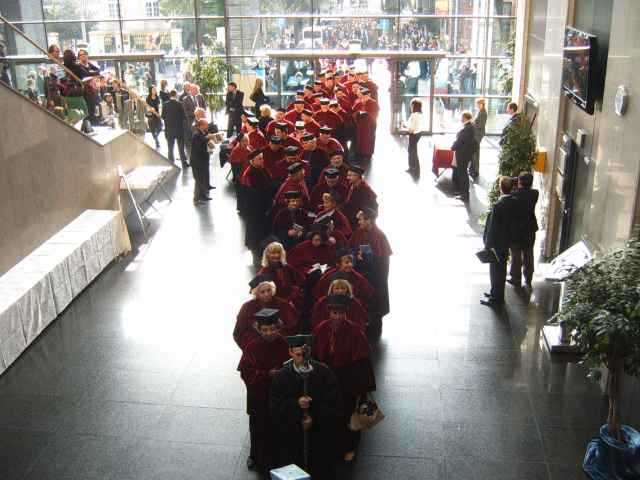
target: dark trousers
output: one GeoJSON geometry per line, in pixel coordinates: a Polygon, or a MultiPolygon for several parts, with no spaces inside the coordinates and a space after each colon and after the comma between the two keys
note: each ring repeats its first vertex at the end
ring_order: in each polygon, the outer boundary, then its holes
{"type": "Polygon", "coordinates": [[[454,169],[453,175],[453,179],[456,190],[460,192],[461,195],[465,196],[469,196],[469,178],[467,170],[468,168],[468,160],[456,158],[457,165],[454,169]]]}
{"type": "Polygon", "coordinates": [[[479,176],[479,149],[474,152],[474,153],[470,164],[468,169],[469,173],[472,177],[476,177],[479,176]]]}
{"type": "Polygon", "coordinates": [[[529,242],[525,245],[516,245],[514,244],[510,246],[511,260],[510,272],[512,283],[521,284],[523,273],[526,284],[531,284],[534,271],[534,255],[533,250],[535,238],[533,242],[529,242]]]}
{"type": "Polygon", "coordinates": [[[233,136],[231,135],[240,133],[242,124],[240,116],[233,114],[228,114],[227,134],[227,138],[233,136]]]}
{"type": "Polygon", "coordinates": [[[250,444],[250,452],[249,456],[255,461],[260,470],[267,471],[273,467],[276,463],[275,454],[275,434],[270,417],[266,414],[250,415],[249,420],[250,444]]]}
{"type": "Polygon", "coordinates": [[[355,432],[349,429],[348,426],[352,414],[355,410],[357,401],[357,396],[354,394],[345,392],[343,395],[343,403],[344,413],[338,433],[339,454],[342,456],[347,453],[357,450],[361,437],[361,432],[355,432]]]}
{"type": "Polygon", "coordinates": [[[507,269],[506,258],[506,251],[503,255],[498,252],[499,261],[495,263],[490,263],[490,275],[491,289],[490,294],[493,301],[500,303],[504,303],[504,295],[507,269]]]}
{"type": "Polygon", "coordinates": [[[205,199],[208,195],[208,185],[206,178],[205,166],[198,162],[192,162],[192,171],[195,182],[194,187],[194,201],[201,200],[205,199]]]}
{"type": "Polygon", "coordinates": [[[409,134],[408,155],[408,161],[409,169],[414,172],[419,173],[420,171],[420,166],[418,152],[418,144],[421,136],[418,132],[417,134],[409,134]]]}
{"type": "Polygon", "coordinates": [[[174,146],[177,141],[179,157],[182,163],[186,163],[186,157],[184,141],[184,136],[168,135],[167,134],[168,154],[169,161],[173,163],[175,161],[174,154],[174,146]]]}

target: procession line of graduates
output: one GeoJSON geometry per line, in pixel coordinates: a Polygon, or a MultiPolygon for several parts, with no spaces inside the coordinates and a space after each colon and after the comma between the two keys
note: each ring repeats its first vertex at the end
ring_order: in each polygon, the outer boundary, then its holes
{"type": "Polygon", "coordinates": [[[341,77],[328,70],[312,88],[303,90],[287,110],[281,108],[265,130],[270,136],[267,142],[248,111],[243,116],[243,133],[234,140],[229,159],[234,172],[239,212],[246,224],[245,244],[257,256],[262,253],[258,273],[249,283],[251,298],[240,307],[232,337],[243,352],[238,368],[246,385],[251,445],[247,466],[266,474],[270,469],[293,463],[309,470],[315,480],[334,479],[337,461],[353,462],[361,435],[347,428],[352,412],[376,387],[367,335],[377,338],[381,332],[383,316],[389,312],[388,278],[391,249],[386,236],[376,224],[378,208],[377,196],[364,178],[365,169],[354,162],[367,163],[374,151],[377,104],[371,94],[378,90],[364,73],[349,72],[341,77]]]}

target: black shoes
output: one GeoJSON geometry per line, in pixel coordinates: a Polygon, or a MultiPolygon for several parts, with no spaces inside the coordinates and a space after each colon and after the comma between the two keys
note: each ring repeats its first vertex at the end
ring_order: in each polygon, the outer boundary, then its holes
{"type": "Polygon", "coordinates": [[[498,301],[489,297],[486,299],[487,300],[483,299],[480,300],[480,304],[492,308],[498,308],[503,306],[504,305],[504,301],[498,301]]]}
{"type": "Polygon", "coordinates": [[[210,190],[216,189],[216,188],[215,186],[209,185],[208,188],[210,190]]]}
{"type": "Polygon", "coordinates": [[[189,168],[190,166],[190,164],[185,161],[184,161],[180,164],[182,164],[182,168],[185,169],[189,168]]]}
{"type": "Polygon", "coordinates": [[[516,288],[522,288],[522,286],[521,282],[517,282],[511,278],[510,278],[506,280],[507,282],[516,288]]]}
{"type": "Polygon", "coordinates": [[[247,467],[249,470],[253,470],[256,468],[256,464],[255,460],[252,457],[248,456],[246,462],[247,467]]]}

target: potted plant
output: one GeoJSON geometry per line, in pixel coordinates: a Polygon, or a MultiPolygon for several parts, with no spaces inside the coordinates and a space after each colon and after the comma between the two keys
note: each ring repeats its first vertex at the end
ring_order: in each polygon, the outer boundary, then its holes
{"type": "Polygon", "coordinates": [[[536,159],[536,140],[531,127],[526,117],[520,114],[517,121],[510,124],[505,133],[499,154],[498,169],[498,177],[494,183],[488,197],[489,203],[489,212],[500,197],[499,180],[499,176],[517,177],[522,171],[531,172],[536,159]]]}
{"type": "Polygon", "coordinates": [[[192,64],[193,76],[195,83],[199,85],[203,95],[211,113],[212,121],[214,113],[224,106],[224,93],[227,80],[228,65],[223,58],[217,57],[208,57],[195,60],[192,64]]]}
{"type": "Polygon", "coordinates": [[[564,323],[573,340],[583,353],[583,360],[590,369],[590,377],[600,379],[602,365],[607,369],[606,389],[609,405],[607,421],[600,430],[600,437],[589,444],[583,467],[592,478],[640,478],[640,434],[632,428],[622,424],[620,407],[622,385],[625,375],[640,376],[640,227],[637,227],[625,247],[593,260],[572,274],[567,281],[561,311],[553,318],[564,323]]]}

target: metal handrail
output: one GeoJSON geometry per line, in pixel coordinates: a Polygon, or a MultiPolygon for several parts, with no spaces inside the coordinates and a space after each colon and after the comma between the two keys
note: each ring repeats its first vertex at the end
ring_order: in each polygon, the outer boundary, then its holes
{"type": "Polygon", "coordinates": [[[29,43],[34,47],[43,53],[51,60],[59,66],[63,68],[67,75],[79,82],[82,82],[82,80],[70,70],[58,59],[51,55],[33,40],[4,17],[0,14],[0,20],[16,33],[17,33],[29,43]]]}

